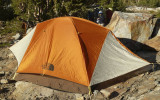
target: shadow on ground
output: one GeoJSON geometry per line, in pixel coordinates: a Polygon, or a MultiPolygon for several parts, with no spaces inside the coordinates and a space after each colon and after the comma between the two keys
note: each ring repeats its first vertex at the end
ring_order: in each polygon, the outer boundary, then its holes
{"type": "Polygon", "coordinates": [[[127,48],[142,58],[146,60],[151,63],[156,63],[156,57],[157,51],[153,48],[146,45],[142,43],[138,42],[134,40],[123,38],[118,38],[127,48]]]}

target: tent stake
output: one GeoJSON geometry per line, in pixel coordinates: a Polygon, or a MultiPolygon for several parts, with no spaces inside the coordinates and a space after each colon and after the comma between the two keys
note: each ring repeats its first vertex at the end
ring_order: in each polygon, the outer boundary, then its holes
{"type": "Polygon", "coordinates": [[[92,94],[91,87],[89,86],[88,85],[89,93],[88,92],[89,96],[92,94]]]}

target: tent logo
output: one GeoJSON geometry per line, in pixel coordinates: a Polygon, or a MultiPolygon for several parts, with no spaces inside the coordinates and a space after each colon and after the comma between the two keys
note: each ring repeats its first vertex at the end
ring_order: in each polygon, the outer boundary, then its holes
{"type": "Polygon", "coordinates": [[[47,64],[42,65],[42,69],[44,69],[52,71],[54,70],[54,65],[49,63],[45,63],[47,64]]]}

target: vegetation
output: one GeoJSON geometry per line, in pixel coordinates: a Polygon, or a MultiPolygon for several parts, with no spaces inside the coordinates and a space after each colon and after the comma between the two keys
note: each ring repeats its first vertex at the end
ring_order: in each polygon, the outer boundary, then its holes
{"type": "MultiPolygon", "coordinates": [[[[0,27],[0,34],[11,33],[15,33],[19,32],[20,33],[24,33],[25,31],[26,30],[22,29],[22,23],[26,23],[28,26],[29,27],[33,26],[38,22],[44,21],[51,18],[62,16],[75,16],[85,18],[87,18],[87,12],[89,12],[85,9],[93,9],[93,5],[99,5],[99,7],[103,7],[104,9],[111,8],[114,10],[126,11],[125,10],[125,8],[129,6],[137,6],[152,7],[156,7],[160,6],[160,0],[0,0],[0,11],[1,15],[0,17],[0,21],[5,21],[3,30],[0,27]]],[[[156,16],[160,16],[158,12],[156,16]]]]}
{"type": "Polygon", "coordinates": [[[8,42],[4,43],[0,43],[0,48],[5,47],[10,45],[10,43],[8,42]]]}
{"type": "MultiPolygon", "coordinates": [[[[6,21],[3,26],[5,27],[2,29],[0,29],[1,36],[2,35],[7,33],[21,33],[25,32],[25,29],[22,28],[22,23],[24,23],[18,20],[14,19],[10,21],[6,21]]],[[[13,35],[14,35],[15,34],[13,34],[13,35]]]]}
{"type": "Polygon", "coordinates": [[[150,7],[155,8],[156,7],[160,7],[160,0],[99,0],[98,3],[105,8],[111,7],[112,8],[114,9],[112,10],[117,10],[124,11],[124,7],[125,8],[129,6],[137,6],[150,7]]]}
{"type": "Polygon", "coordinates": [[[6,23],[2,26],[5,26],[4,29],[0,29],[0,34],[2,34],[16,32],[24,33],[24,29],[21,29],[22,25],[22,23],[26,23],[28,26],[29,27],[33,26],[38,22],[44,21],[51,18],[63,16],[74,16],[81,17],[85,18],[87,13],[86,8],[87,4],[89,4],[89,0],[88,1],[84,0],[0,0],[0,14],[1,12],[2,16],[0,16],[0,21],[6,21],[6,23]]]}
{"type": "Polygon", "coordinates": [[[11,20],[14,16],[14,12],[11,6],[10,7],[11,1],[9,0],[0,0],[0,12],[1,16],[0,14],[0,20],[6,21],[7,20],[11,20]]]}

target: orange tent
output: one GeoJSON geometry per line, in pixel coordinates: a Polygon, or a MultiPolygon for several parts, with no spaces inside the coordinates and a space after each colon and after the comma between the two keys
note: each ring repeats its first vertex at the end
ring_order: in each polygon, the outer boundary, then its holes
{"type": "Polygon", "coordinates": [[[95,85],[122,75],[140,68],[146,65],[149,65],[150,63],[141,58],[137,56],[125,47],[114,35],[111,31],[92,22],[87,20],[75,17],[61,17],[53,19],[37,24],[35,28],[29,33],[19,42],[10,48],[15,55],[18,61],[18,66],[17,73],[20,73],[16,77],[17,80],[21,80],[30,81],[41,85],[48,86],[62,90],[74,92],[80,92],[80,88],[85,90],[86,87],[95,85]],[[77,90],[73,91],[66,86],[69,85],[77,87],[77,90]],[[58,84],[63,84],[61,86],[58,84]]]}

